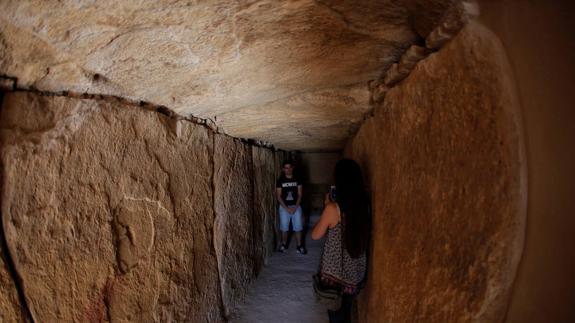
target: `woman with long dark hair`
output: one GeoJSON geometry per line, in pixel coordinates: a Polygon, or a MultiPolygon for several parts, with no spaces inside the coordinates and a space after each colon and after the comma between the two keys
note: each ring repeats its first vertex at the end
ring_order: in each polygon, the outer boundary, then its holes
{"type": "Polygon", "coordinates": [[[321,259],[319,277],[323,286],[327,286],[340,290],[342,294],[341,307],[337,310],[328,310],[330,322],[350,322],[352,304],[366,278],[367,262],[366,258],[369,241],[370,229],[369,199],[365,190],[363,177],[359,165],[351,159],[342,159],[336,165],[334,174],[335,180],[335,191],[327,194],[325,200],[325,206],[320,219],[312,231],[312,239],[317,240],[327,234],[321,259]]]}

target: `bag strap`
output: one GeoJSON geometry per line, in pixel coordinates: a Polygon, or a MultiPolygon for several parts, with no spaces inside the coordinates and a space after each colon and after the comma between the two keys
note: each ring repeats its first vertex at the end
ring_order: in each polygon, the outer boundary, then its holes
{"type": "MultiPolygon", "coordinates": [[[[340,218],[340,248],[341,254],[340,258],[341,270],[341,275],[342,275],[341,279],[343,280],[344,276],[344,248],[345,238],[344,240],[345,229],[343,213],[340,208],[338,204],[336,203],[339,212],[340,218]]],[[[343,296],[344,290],[344,286],[342,283],[341,289],[341,293],[343,296]]]]}

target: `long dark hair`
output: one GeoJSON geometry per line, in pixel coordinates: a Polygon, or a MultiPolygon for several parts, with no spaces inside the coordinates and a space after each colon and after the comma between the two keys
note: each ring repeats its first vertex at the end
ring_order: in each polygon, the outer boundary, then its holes
{"type": "Polygon", "coordinates": [[[337,193],[336,199],[342,213],[344,221],[344,237],[346,249],[352,258],[356,258],[360,256],[367,250],[369,241],[370,229],[369,199],[367,195],[361,170],[359,166],[354,160],[348,159],[341,159],[336,165],[334,174],[337,193]]]}

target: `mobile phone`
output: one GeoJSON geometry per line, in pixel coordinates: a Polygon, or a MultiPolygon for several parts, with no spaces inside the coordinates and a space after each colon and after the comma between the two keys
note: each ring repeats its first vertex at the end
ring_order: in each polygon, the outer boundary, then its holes
{"type": "Polygon", "coordinates": [[[336,201],[336,195],[337,197],[336,191],[336,187],[337,186],[334,185],[330,186],[330,198],[332,201],[336,201]]]}

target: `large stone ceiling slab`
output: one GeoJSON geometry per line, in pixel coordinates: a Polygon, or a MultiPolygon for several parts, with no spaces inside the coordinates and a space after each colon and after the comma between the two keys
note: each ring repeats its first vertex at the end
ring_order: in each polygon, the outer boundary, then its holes
{"type": "Polygon", "coordinates": [[[48,91],[68,91],[107,94],[164,105],[182,115],[211,119],[229,135],[268,141],[283,149],[330,150],[341,148],[350,132],[368,110],[367,81],[375,78],[415,40],[415,34],[409,27],[406,10],[395,1],[230,1],[87,1],[0,1],[0,74],[18,78],[18,85],[48,91]]]}

